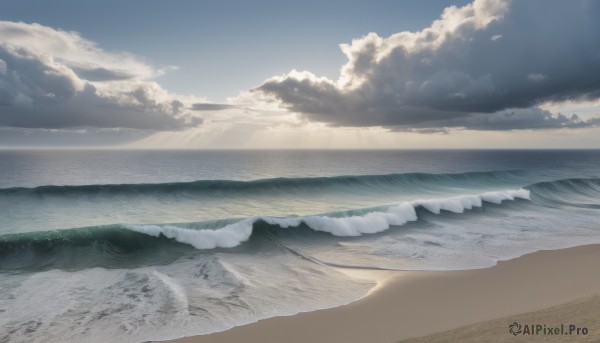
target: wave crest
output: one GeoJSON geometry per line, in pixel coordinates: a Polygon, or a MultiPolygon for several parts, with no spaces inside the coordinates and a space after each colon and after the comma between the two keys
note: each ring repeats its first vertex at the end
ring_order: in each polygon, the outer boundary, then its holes
{"type": "Polygon", "coordinates": [[[196,230],[183,228],[171,225],[160,226],[158,225],[124,225],[123,227],[128,230],[137,232],[156,237],[164,236],[170,239],[174,239],[178,242],[191,245],[198,249],[213,249],[218,247],[225,248],[229,248],[234,247],[249,239],[252,233],[252,227],[255,219],[249,218],[215,230],[209,229],[204,229],[196,230]]]}
{"type": "Polygon", "coordinates": [[[201,253],[202,250],[220,248],[233,248],[251,239],[257,227],[270,226],[269,230],[284,230],[303,227],[313,231],[328,233],[335,236],[350,237],[382,232],[394,226],[400,226],[418,219],[418,210],[423,209],[436,214],[445,211],[460,213],[473,208],[483,206],[484,202],[498,203],[518,198],[529,199],[529,190],[518,189],[484,193],[477,195],[464,195],[447,198],[417,200],[391,206],[301,217],[284,217],[256,216],[235,221],[227,220],[183,224],[151,225],[118,224],[106,226],[0,235],[0,270],[44,270],[56,268],[72,270],[93,267],[118,268],[171,263],[185,255],[201,253]],[[172,244],[178,242],[183,244],[172,244]]]}
{"type": "Polygon", "coordinates": [[[237,246],[251,238],[254,223],[260,220],[272,225],[276,225],[284,229],[297,227],[303,224],[315,231],[326,232],[336,236],[357,236],[382,232],[393,226],[399,226],[418,219],[416,209],[422,207],[433,213],[438,214],[443,210],[457,213],[461,213],[474,207],[481,207],[484,201],[499,204],[503,201],[519,198],[529,200],[530,190],[518,189],[483,193],[479,195],[465,195],[447,198],[430,199],[407,202],[378,211],[370,211],[364,214],[339,217],[325,215],[288,218],[266,217],[268,216],[247,218],[218,229],[203,229],[197,230],[168,225],[163,226],[155,225],[125,225],[123,228],[157,237],[161,235],[179,242],[191,245],[198,249],[229,248],[237,246]]]}

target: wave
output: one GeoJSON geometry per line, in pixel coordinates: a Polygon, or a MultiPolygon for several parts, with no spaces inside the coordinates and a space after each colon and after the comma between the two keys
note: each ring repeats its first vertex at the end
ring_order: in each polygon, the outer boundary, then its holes
{"type": "Polygon", "coordinates": [[[482,207],[485,202],[500,204],[506,200],[529,199],[530,192],[524,188],[445,198],[416,200],[396,205],[311,216],[285,218],[265,216],[258,216],[237,220],[204,222],[174,225],[146,225],[120,224],[107,226],[4,235],[0,237],[0,270],[33,270],[56,268],[81,268],[94,266],[120,268],[131,266],[153,264],[168,264],[187,254],[207,249],[224,248],[234,248],[247,241],[254,235],[256,225],[277,229],[304,228],[314,232],[323,232],[342,237],[351,237],[382,232],[394,226],[399,226],[418,220],[418,210],[423,209],[438,215],[443,211],[462,213],[475,207],[482,207]]]}
{"type": "Polygon", "coordinates": [[[284,229],[298,227],[303,224],[314,231],[326,232],[336,236],[357,236],[382,232],[393,226],[399,226],[417,220],[417,208],[422,207],[433,213],[438,214],[443,210],[458,213],[462,213],[475,207],[481,207],[484,202],[499,204],[504,200],[529,199],[530,191],[523,189],[518,189],[483,193],[479,195],[465,195],[446,198],[419,200],[408,202],[378,210],[366,211],[366,213],[341,217],[327,215],[290,218],[280,218],[267,216],[247,218],[215,230],[195,230],[169,225],[162,226],[156,225],[125,225],[123,228],[157,237],[164,236],[182,243],[190,244],[198,249],[228,248],[237,246],[251,237],[253,225],[259,220],[284,229]]]}
{"type": "Polygon", "coordinates": [[[596,178],[575,178],[573,179],[564,179],[537,183],[526,187],[534,193],[536,201],[543,203],[550,206],[562,206],[577,207],[592,208],[596,209],[600,208],[600,179],[596,178]]]}
{"type": "MultiPolygon", "coordinates": [[[[461,213],[488,203],[499,204],[507,200],[530,199],[533,205],[550,206],[567,206],[600,209],[600,178],[568,179],[540,182],[519,188],[476,194],[466,194],[445,198],[419,199],[394,205],[299,217],[283,217],[261,216],[179,224],[117,224],[104,226],[0,235],[0,270],[71,268],[103,267],[112,268],[152,264],[168,264],[186,255],[199,253],[207,249],[229,249],[239,246],[255,237],[261,237],[263,228],[283,233],[287,229],[298,228],[297,232],[321,232],[340,237],[351,237],[377,233],[418,220],[420,210],[440,215],[443,211],[461,213]]],[[[457,174],[443,177],[481,177],[474,174],[457,174]]],[[[382,180],[388,180],[388,176],[383,176],[382,180]]]]}
{"type": "Polygon", "coordinates": [[[541,196],[544,195],[566,196],[571,195],[580,195],[592,197],[597,197],[600,193],[600,179],[596,178],[574,178],[572,179],[563,179],[536,183],[526,187],[527,188],[541,196]]]}
{"type": "Polygon", "coordinates": [[[0,271],[20,271],[57,269],[76,270],[83,268],[101,267],[110,268],[128,268],[149,265],[168,264],[197,249],[184,245],[176,244],[165,237],[153,237],[124,229],[122,225],[111,225],[107,226],[92,227],[0,235],[0,271]]]}
{"type": "Polygon", "coordinates": [[[119,194],[130,195],[152,193],[174,193],[181,192],[204,193],[226,192],[241,193],[252,191],[271,192],[297,190],[305,190],[310,191],[346,187],[384,187],[395,186],[436,185],[442,184],[453,185],[457,183],[477,184],[481,182],[508,182],[518,179],[523,173],[517,170],[510,171],[496,171],[440,174],[418,173],[407,173],[380,175],[365,175],[301,178],[280,178],[260,179],[247,181],[225,180],[203,180],[188,182],[183,182],[148,184],[108,184],[86,185],[48,185],[30,188],[24,187],[0,188],[0,195],[20,195],[24,194],[41,195],[68,196],[79,194],[119,194]]]}

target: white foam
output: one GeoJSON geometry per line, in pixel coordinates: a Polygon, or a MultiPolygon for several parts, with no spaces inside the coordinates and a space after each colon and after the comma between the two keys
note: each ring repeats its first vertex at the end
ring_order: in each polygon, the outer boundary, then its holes
{"type": "Polygon", "coordinates": [[[482,207],[482,197],[475,195],[468,195],[466,196],[460,196],[451,198],[441,199],[436,199],[418,200],[413,202],[414,206],[422,206],[432,213],[439,214],[441,210],[445,210],[450,211],[456,213],[463,213],[465,209],[471,209],[474,207],[482,207]]]}
{"type": "Polygon", "coordinates": [[[290,218],[264,217],[251,217],[215,230],[209,229],[198,230],[183,228],[172,225],[124,225],[126,229],[157,237],[161,234],[182,243],[190,244],[198,249],[229,248],[237,246],[251,238],[253,224],[258,220],[262,220],[271,225],[277,225],[283,228],[297,227],[303,223],[315,231],[327,232],[336,236],[357,236],[382,232],[393,226],[399,226],[411,221],[417,220],[416,207],[421,206],[435,214],[439,214],[443,210],[460,213],[475,207],[481,207],[484,201],[499,204],[505,200],[512,200],[516,198],[529,199],[530,191],[522,189],[488,192],[477,195],[463,195],[454,197],[417,200],[390,207],[382,211],[372,211],[362,215],[356,215],[344,217],[312,216],[290,218]]]}
{"type": "Polygon", "coordinates": [[[125,225],[124,227],[129,230],[138,232],[157,237],[162,234],[168,238],[173,239],[181,243],[189,244],[198,249],[213,249],[217,247],[228,248],[234,247],[249,239],[252,232],[252,225],[256,219],[254,218],[248,218],[215,230],[208,229],[196,230],[183,228],[171,225],[160,226],[156,225],[125,225]]]}
{"type": "Polygon", "coordinates": [[[325,216],[313,216],[304,218],[303,222],[316,231],[328,232],[336,236],[359,236],[363,234],[369,234],[381,232],[386,230],[392,225],[402,225],[409,221],[414,221],[418,219],[414,207],[407,203],[388,208],[386,212],[370,212],[362,216],[354,216],[337,218],[333,218],[325,216]]]}
{"type": "Polygon", "coordinates": [[[478,195],[464,195],[448,198],[434,199],[418,200],[411,202],[414,206],[422,206],[432,213],[439,214],[441,210],[450,211],[456,213],[462,213],[466,210],[470,210],[474,207],[481,207],[484,201],[499,204],[505,200],[514,200],[515,198],[530,199],[530,191],[523,189],[517,189],[515,190],[509,190],[488,192],[478,195]]]}
{"type": "Polygon", "coordinates": [[[168,276],[155,270],[151,273],[166,287],[172,296],[173,299],[178,308],[178,312],[186,314],[189,314],[188,310],[189,302],[184,289],[178,284],[168,276]]]}
{"type": "Polygon", "coordinates": [[[504,200],[513,200],[516,198],[526,199],[529,200],[530,198],[530,191],[523,189],[516,190],[511,190],[503,191],[489,192],[482,194],[482,199],[488,202],[499,204],[504,200]]]}
{"type": "Polygon", "coordinates": [[[373,211],[361,216],[358,215],[346,217],[311,216],[299,218],[279,218],[267,217],[261,218],[267,223],[273,225],[277,225],[283,228],[296,227],[304,223],[312,229],[316,231],[328,232],[336,236],[359,236],[363,234],[375,233],[387,230],[392,225],[402,225],[409,221],[413,221],[417,219],[415,209],[409,204],[405,203],[397,206],[390,207],[385,212],[377,211],[373,211]]]}

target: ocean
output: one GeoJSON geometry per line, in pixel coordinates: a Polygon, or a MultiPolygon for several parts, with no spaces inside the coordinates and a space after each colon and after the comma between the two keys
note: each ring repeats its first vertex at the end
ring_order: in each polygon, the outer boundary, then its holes
{"type": "Polygon", "coordinates": [[[534,251],[600,243],[600,150],[297,150],[293,151],[109,150],[0,150],[0,342],[140,342],[216,332],[261,319],[342,305],[362,297],[374,286],[373,282],[353,279],[338,270],[344,267],[404,270],[452,270],[481,268],[534,251]]]}

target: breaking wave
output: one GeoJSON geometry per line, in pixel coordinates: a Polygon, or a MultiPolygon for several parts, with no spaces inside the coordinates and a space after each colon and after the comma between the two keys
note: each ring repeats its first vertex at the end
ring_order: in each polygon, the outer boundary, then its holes
{"type": "MultiPolygon", "coordinates": [[[[600,209],[600,179],[567,179],[535,183],[521,188],[441,198],[417,199],[398,204],[315,215],[285,217],[259,216],[178,224],[120,224],[48,231],[40,231],[0,235],[0,271],[18,271],[45,270],[54,268],[67,269],[77,269],[94,267],[125,268],[147,265],[169,264],[182,257],[201,253],[211,249],[229,249],[241,246],[246,242],[261,238],[265,232],[284,232],[295,229],[302,235],[319,232],[341,237],[352,237],[383,232],[391,228],[417,221],[422,210],[432,214],[453,213],[463,213],[474,208],[483,207],[487,203],[497,204],[520,199],[529,200],[531,205],[593,208],[600,209]]],[[[365,179],[369,182],[391,182],[396,176],[366,177],[350,177],[343,182],[355,183],[365,179]]],[[[439,177],[477,178],[477,173],[445,175],[439,177]]],[[[435,177],[429,174],[416,174],[410,177],[435,177]]],[[[405,179],[407,174],[403,174],[399,179],[405,179]]],[[[0,192],[14,192],[6,189],[0,192]]]]}
{"type": "Polygon", "coordinates": [[[462,213],[475,207],[481,207],[486,202],[499,204],[506,200],[529,199],[530,191],[523,189],[516,189],[445,198],[416,200],[396,205],[311,216],[282,218],[265,216],[256,216],[239,220],[215,221],[185,224],[154,225],[117,224],[108,226],[13,234],[0,236],[0,269],[8,270],[64,268],[107,267],[119,267],[152,264],[167,264],[197,249],[233,248],[249,240],[253,234],[256,225],[261,224],[280,229],[287,229],[303,227],[316,231],[344,237],[382,232],[394,226],[399,226],[418,219],[417,210],[421,208],[438,215],[441,211],[462,213]]]}

